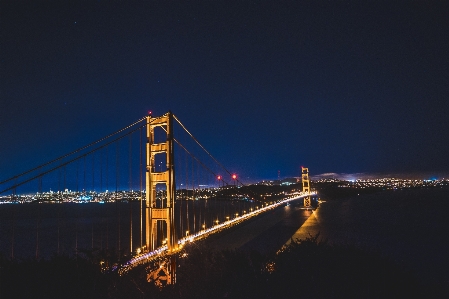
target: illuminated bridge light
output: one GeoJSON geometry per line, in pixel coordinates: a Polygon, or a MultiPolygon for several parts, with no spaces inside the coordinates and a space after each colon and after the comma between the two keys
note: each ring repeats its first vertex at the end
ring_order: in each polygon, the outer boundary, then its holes
{"type": "MultiPolygon", "coordinates": [[[[240,216],[236,213],[236,218],[232,219],[229,219],[229,216],[226,217],[227,221],[222,223],[218,223],[214,226],[189,236],[189,231],[186,231],[186,237],[185,237],[177,241],[180,246],[188,242],[193,242],[197,240],[201,240],[211,234],[218,232],[222,229],[230,227],[239,223],[243,220],[246,220],[252,217],[291,201],[315,194],[315,192],[311,192],[309,193],[300,193],[299,195],[282,200],[263,207],[250,212],[251,213],[244,214],[240,216]]],[[[126,263],[122,265],[119,270],[117,265],[111,269],[114,271],[118,269],[120,275],[121,275],[132,269],[134,267],[146,261],[150,261],[168,253],[168,249],[167,245],[160,247],[153,251],[142,254],[135,257],[126,263]]]]}

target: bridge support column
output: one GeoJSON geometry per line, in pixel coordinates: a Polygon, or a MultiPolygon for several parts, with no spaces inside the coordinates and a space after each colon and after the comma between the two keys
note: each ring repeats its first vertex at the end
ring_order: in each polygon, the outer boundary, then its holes
{"type": "MultiPolygon", "coordinates": [[[[301,166],[302,179],[303,193],[310,193],[310,186],[309,173],[308,168],[301,166]]],[[[308,197],[304,197],[304,207],[307,208],[311,208],[311,200],[310,196],[306,196],[308,197]]]]}
{"type": "Polygon", "coordinates": [[[166,113],[168,114],[155,118],[147,116],[147,135],[146,154],[147,152],[146,167],[146,248],[150,251],[154,250],[158,245],[158,239],[162,244],[166,241],[169,252],[174,251],[178,248],[174,218],[175,191],[174,155],[173,132],[173,116],[171,112],[166,113]],[[159,127],[166,132],[166,142],[155,143],[154,128],[159,127]],[[166,165],[165,171],[156,171],[155,158],[158,155],[165,155],[166,165]],[[160,184],[166,185],[166,196],[161,195],[159,205],[156,199],[157,194],[156,186],[160,184]],[[164,235],[158,236],[159,232],[157,228],[159,223],[166,224],[167,239],[164,241],[164,235]]]}

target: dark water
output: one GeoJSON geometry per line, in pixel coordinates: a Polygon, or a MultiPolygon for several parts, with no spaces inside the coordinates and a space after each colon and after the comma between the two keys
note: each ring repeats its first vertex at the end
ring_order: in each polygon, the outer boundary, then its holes
{"type": "MultiPolygon", "coordinates": [[[[132,220],[132,246],[133,250],[141,246],[140,202],[124,203],[88,203],[78,204],[74,203],[52,204],[0,204],[0,253],[7,257],[13,255],[20,258],[39,257],[47,258],[55,253],[72,255],[76,248],[83,249],[120,249],[126,252],[130,252],[131,218],[132,220]]],[[[235,213],[241,214],[259,205],[254,202],[214,200],[199,200],[197,201],[177,201],[175,208],[175,220],[178,224],[177,231],[178,236],[185,236],[187,230],[191,234],[202,229],[203,225],[210,228],[216,221],[223,222],[228,217],[235,217],[235,213]]],[[[167,232],[165,227],[159,227],[161,233],[167,232]]],[[[141,235],[146,236],[144,227],[141,235]]]]}
{"type": "MultiPolygon", "coordinates": [[[[318,222],[321,236],[331,242],[353,244],[375,250],[407,266],[425,281],[440,281],[449,285],[449,214],[449,188],[443,189],[414,189],[391,191],[337,200],[327,199],[314,214],[318,222]]],[[[140,219],[139,202],[134,203],[82,204],[56,204],[0,205],[0,252],[5,256],[10,257],[13,250],[15,257],[34,257],[37,251],[40,257],[57,253],[59,243],[59,253],[73,254],[77,242],[78,248],[120,248],[128,253],[130,246],[130,206],[132,210],[133,232],[133,248],[140,246],[140,219]]],[[[277,210],[268,212],[229,232],[213,240],[218,248],[229,246],[236,248],[248,247],[264,250],[272,250],[287,239],[311,215],[299,210],[293,202],[290,207],[281,207],[277,210]]],[[[184,236],[187,229],[190,233],[202,229],[202,225],[211,226],[217,218],[221,223],[228,216],[232,218],[236,214],[255,207],[257,203],[209,200],[207,201],[184,201],[176,203],[176,216],[178,236],[184,236]]]]}
{"type": "Polygon", "coordinates": [[[339,200],[328,199],[315,213],[323,237],[334,243],[342,243],[353,244],[377,251],[408,267],[424,280],[437,280],[449,285],[449,188],[440,188],[438,189],[410,189],[384,192],[339,200]]]}

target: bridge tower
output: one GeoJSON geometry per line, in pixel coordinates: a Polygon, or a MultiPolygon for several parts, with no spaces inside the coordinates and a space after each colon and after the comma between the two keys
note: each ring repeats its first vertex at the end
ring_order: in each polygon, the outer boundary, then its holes
{"type": "Polygon", "coordinates": [[[146,249],[151,251],[157,248],[157,240],[165,236],[158,236],[157,224],[161,222],[166,223],[167,235],[167,246],[170,253],[178,248],[178,241],[176,235],[176,230],[174,221],[175,191],[174,155],[173,122],[173,114],[169,112],[164,115],[155,118],[150,115],[147,118],[146,170],[146,249]],[[155,155],[166,155],[166,171],[156,172],[155,155]],[[166,188],[166,198],[161,198],[161,203],[157,207],[156,198],[156,186],[159,184],[165,184],[166,188]],[[159,143],[155,143],[154,128],[161,127],[166,133],[166,142],[159,143]]]}
{"type": "MultiPolygon", "coordinates": [[[[308,168],[301,166],[302,180],[303,192],[305,193],[309,193],[310,191],[310,186],[309,173],[308,168]]],[[[307,208],[311,208],[311,201],[310,196],[306,196],[308,197],[304,197],[304,207],[307,208]]]]}

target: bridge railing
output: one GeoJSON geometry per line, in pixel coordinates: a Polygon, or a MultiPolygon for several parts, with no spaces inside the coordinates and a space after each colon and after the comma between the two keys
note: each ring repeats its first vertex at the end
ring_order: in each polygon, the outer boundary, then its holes
{"type": "Polygon", "coordinates": [[[177,251],[169,252],[166,245],[160,247],[153,251],[140,254],[136,256],[127,262],[120,266],[114,267],[112,270],[114,271],[118,269],[120,276],[135,267],[155,260],[165,255],[176,254],[182,249],[185,244],[203,239],[212,234],[217,233],[240,223],[269,210],[275,209],[275,208],[291,201],[310,196],[315,194],[315,192],[309,192],[305,193],[301,192],[299,195],[293,196],[287,198],[266,206],[244,214],[215,225],[209,228],[200,231],[194,234],[185,237],[178,240],[179,248],[177,251]]]}

